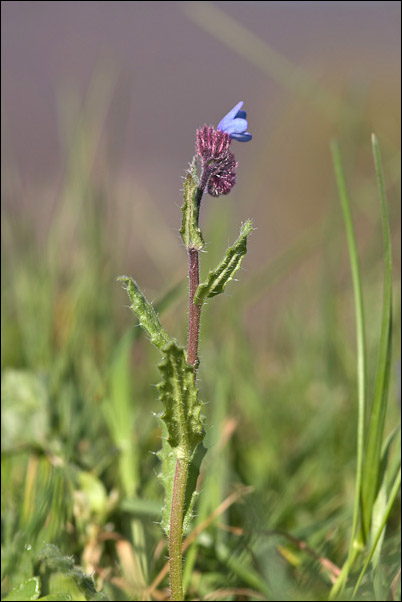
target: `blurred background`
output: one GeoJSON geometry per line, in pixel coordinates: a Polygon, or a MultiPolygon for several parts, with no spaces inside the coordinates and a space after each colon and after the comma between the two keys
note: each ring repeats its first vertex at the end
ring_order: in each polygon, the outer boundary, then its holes
{"type": "MultiPolygon", "coordinates": [[[[254,503],[224,520],[290,530],[325,547],[328,557],[342,561],[352,500],[355,440],[355,320],[347,247],[330,152],[331,138],[340,144],[357,233],[366,303],[370,393],[374,382],[381,314],[383,255],[380,209],[369,135],[375,131],[381,146],[394,250],[395,278],[395,347],[400,338],[400,2],[2,2],[2,369],[8,482],[3,511],[7,521],[5,544],[9,559],[5,569],[7,587],[20,578],[15,562],[22,542],[52,541],[109,580],[102,568],[117,556],[127,597],[150,577],[164,558],[153,556],[159,533],[137,499],[159,501],[162,495],[152,477],[157,461],[147,451],[158,449],[158,430],[151,413],[159,410],[156,392],[158,352],[143,340],[116,277],[131,274],[156,305],[166,328],[184,343],[186,335],[186,256],[179,237],[182,178],[194,152],[196,127],[217,123],[240,100],[244,101],[253,140],[247,144],[232,142],[238,166],[237,183],[229,197],[204,197],[200,220],[207,245],[201,272],[213,266],[237,235],[240,223],[251,216],[255,228],[238,282],[205,308],[202,327],[200,383],[212,444],[219,452],[199,516],[208,516],[237,481],[256,488],[254,503]],[[99,535],[108,523],[131,542],[134,559],[139,545],[137,518],[145,514],[140,527],[150,534],[149,551],[125,574],[127,558],[119,547],[113,553],[99,535]],[[88,518],[74,494],[92,495],[95,480],[100,501],[88,518]],[[124,512],[135,518],[128,531],[124,512]],[[119,491],[119,503],[109,501],[113,491],[119,491]],[[96,524],[97,536],[88,533],[88,524],[96,524]],[[62,472],[56,458],[75,473],[62,472]],[[306,528],[322,521],[322,532],[306,528]]],[[[391,378],[390,425],[398,418],[398,350],[391,378]]],[[[288,583],[283,568],[276,595],[286,581],[290,599],[306,599],[288,583]]],[[[324,584],[309,577],[305,583],[319,600],[324,584]]],[[[240,570],[232,562],[228,579],[248,581],[240,570]]],[[[217,531],[220,544],[231,545],[226,531],[217,531]]],[[[267,550],[265,542],[258,551],[265,567],[267,550]]]]}
{"type": "MultiPolygon", "coordinates": [[[[2,4],[3,162],[3,209],[23,216],[43,242],[58,209],[75,161],[88,185],[103,189],[102,199],[97,201],[107,213],[113,239],[113,257],[120,271],[138,274],[145,286],[156,290],[185,274],[184,256],[177,237],[182,175],[194,152],[195,129],[205,123],[217,124],[223,115],[240,100],[244,100],[254,138],[252,145],[233,145],[239,163],[237,188],[229,198],[204,201],[203,224],[217,207],[230,215],[233,224],[225,224],[228,240],[234,236],[239,221],[252,216],[259,229],[254,236],[247,263],[248,268],[260,266],[271,260],[326,215],[334,200],[329,141],[333,136],[344,142],[347,161],[353,156],[354,181],[363,185],[371,166],[369,134],[375,131],[392,166],[390,186],[395,175],[400,136],[400,5],[396,2],[227,2],[219,3],[175,2],[6,2],[2,4]]],[[[68,192],[70,212],[85,210],[85,197],[68,192]]],[[[69,259],[75,245],[74,237],[66,243],[69,259]]]]}

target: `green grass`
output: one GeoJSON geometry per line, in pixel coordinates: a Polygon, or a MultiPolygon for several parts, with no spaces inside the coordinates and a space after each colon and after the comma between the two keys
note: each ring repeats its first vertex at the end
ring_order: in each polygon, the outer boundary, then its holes
{"type": "Polygon", "coordinates": [[[338,145],[333,142],[332,151],[334,164],[346,229],[354,289],[357,341],[358,422],[357,437],[355,496],[351,537],[348,556],[340,576],[331,592],[331,599],[343,592],[349,575],[359,555],[369,548],[368,556],[352,594],[354,599],[371,559],[376,554],[375,569],[379,558],[383,531],[400,485],[400,472],[392,475],[393,482],[391,488],[389,482],[393,469],[389,465],[387,452],[383,449],[383,434],[387,409],[392,347],[392,266],[390,233],[380,154],[377,140],[374,134],[372,139],[375,167],[378,179],[384,242],[385,270],[381,332],[378,353],[378,364],[374,392],[374,397],[370,412],[366,391],[367,371],[365,324],[361,278],[356,240],[348,195],[338,145]]]}
{"type": "MultiPolygon", "coordinates": [[[[387,147],[387,160],[381,168],[378,141],[373,139],[374,161],[363,187],[356,186],[349,160],[342,165],[338,146],[333,146],[334,169],[331,208],[276,257],[260,257],[258,267],[240,271],[239,281],[203,311],[200,349],[200,387],[205,406],[208,451],[202,469],[201,490],[193,526],[197,534],[185,544],[184,579],[188,599],[319,600],[333,599],[400,600],[400,525],[398,491],[400,487],[398,373],[400,333],[400,297],[398,276],[392,275],[391,244],[397,236],[393,185],[395,157],[387,147]],[[359,221],[370,218],[368,242],[359,221]],[[270,305],[277,307],[270,318],[259,318],[270,305]],[[386,190],[391,191],[388,220],[386,190]]],[[[3,210],[2,296],[2,599],[95,599],[128,600],[167,599],[166,544],[159,525],[163,491],[156,476],[161,433],[153,413],[161,411],[156,389],[158,353],[136,326],[116,277],[125,271],[126,260],[116,248],[121,220],[109,221],[106,199],[112,184],[101,179],[94,168],[96,150],[111,93],[102,73],[78,116],[73,100],[63,97],[63,120],[66,174],[49,228],[35,229],[24,216],[3,210]],[[94,576],[98,597],[84,572],[94,576]]],[[[182,280],[166,275],[159,295],[153,292],[156,308],[170,332],[184,343],[187,318],[184,252],[182,280]]],[[[212,203],[203,216],[209,253],[203,256],[203,276],[214,266],[234,229],[230,205],[212,203]]],[[[152,258],[162,275],[166,268],[166,250],[155,245],[152,258]]],[[[359,142],[359,152],[370,157],[370,137],[359,142]]],[[[284,78],[295,75],[277,66],[284,78]]],[[[348,146],[340,139],[343,154],[348,155],[348,146]]],[[[152,231],[155,221],[141,224],[152,231]]],[[[129,228],[135,237],[135,219],[129,228]]],[[[144,274],[131,273],[140,282],[144,274]]]]}

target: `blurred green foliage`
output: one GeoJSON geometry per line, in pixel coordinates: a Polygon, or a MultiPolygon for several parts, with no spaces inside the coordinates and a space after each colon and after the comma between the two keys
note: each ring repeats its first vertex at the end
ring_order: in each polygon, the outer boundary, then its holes
{"type": "MultiPolygon", "coordinates": [[[[4,207],[2,225],[2,591],[11,600],[24,586],[35,597],[40,577],[41,599],[165,599],[168,578],[157,578],[166,563],[166,545],[159,526],[163,492],[156,476],[161,433],[152,412],[160,412],[156,388],[158,354],[135,326],[116,276],[125,271],[122,256],[115,250],[119,221],[108,214],[106,198],[113,186],[93,168],[111,91],[101,78],[95,82],[82,108],[76,110],[65,101],[63,124],[66,170],[51,220],[37,231],[27,217],[4,207]],[[94,576],[98,595],[82,571],[94,576]]],[[[184,572],[188,597],[222,599],[324,600],[347,555],[352,521],[356,455],[357,402],[355,332],[351,278],[348,269],[345,237],[334,177],[329,215],[316,214],[316,222],[277,257],[259,257],[259,266],[242,274],[241,281],[204,310],[201,328],[200,387],[205,406],[208,453],[203,463],[201,487],[194,527],[208,521],[186,551],[184,572]],[[249,485],[253,491],[240,489],[237,501],[220,512],[220,505],[234,490],[249,485]],[[277,306],[272,321],[258,318],[269,304],[277,306]],[[285,284],[291,281],[298,283],[288,296],[285,284]],[[217,510],[216,520],[207,520],[217,510]]],[[[380,338],[383,261],[380,211],[374,200],[377,190],[374,168],[362,185],[353,185],[350,192],[355,224],[366,223],[365,230],[357,233],[366,316],[368,391],[372,393],[380,338]]],[[[363,579],[358,599],[400,599],[399,557],[400,519],[397,507],[389,515],[380,557],[363,579]]],[[[186,301],[185,256],[183,252],[183,271],[174,283],[169,273],[155,302],[161,320],[184,344],[187,314],[186,301]]],[[[215,265],[227,243],[233,222],[228,204],[211,204],[204,219],[208,254],[203,255],[202,275],[215,265]]],[[[395,274],[393,320],[394,334],[386,434],[399,422],[400,400],[397,364],[400,340],[400,288],[395,274]]],[[[390,218],[393,241],[398,236],[394,148],[386,148],[384,173],[391,173],[390,218]]],[[[355,153],[371,155],[369,136],[350,145],[345,169],[350,177],[355,153]]],[[[153,244],[152,259],[164,274],[166,248],[153,244]]],[[[142,241],[155,234],[155,220],[141,220],[142,241]]],[[[389,446],[390,465],[397,463],[398,450],[394,439],[389,446]]],[[[135,204],[129,231],[136,237],[135,204]]],[[[359,574],[351,574],[352,587],[359,574]]]]}

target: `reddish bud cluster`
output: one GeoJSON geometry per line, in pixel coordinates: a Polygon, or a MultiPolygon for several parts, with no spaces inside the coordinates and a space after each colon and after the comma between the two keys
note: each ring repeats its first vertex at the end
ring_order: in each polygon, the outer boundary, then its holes
{"type": "Polygon", "coordinates": [[[213,126],[204,125],[203,128],[197,130],[197,152],[200,157],[206,161],[213,159],[218,159],[224,156],[227,151],[228,151],[230,143],[230,135],[220,130],[216,130],[213,126]]]}
{"type": "Polygon", "coordinates": [[[216,130],[213,126],[208,126],[204,125],[203,128],[197,130],[197,135],[196,150],[202,161],[202,171],[200,179],[201,187],[203,190],[207,188],[209,194],[215,197],[228,194],[236,182],[236,176],[235,171],[237,163],[233,154],[229,149],[230,145],[230,135],[220,130],[216,130]]]}
{"type": "Polygon", "coordinates": [[[226,157],[221,163],[218,169],[211,176],[208,182],[208,192],[211,196],[216,197],[229,194],[229,193],[236,182],[236,175],[235,170],[238,164],[232,152],[228,150],[226,157]]]}

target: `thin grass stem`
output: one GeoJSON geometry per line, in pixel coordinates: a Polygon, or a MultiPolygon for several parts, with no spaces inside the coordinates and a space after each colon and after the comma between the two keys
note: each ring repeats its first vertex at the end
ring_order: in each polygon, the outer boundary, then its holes
{"type": "Polygon", "coordinates": [[[351,211],[338,144],[334,140],[331,145],[332,155],[338,190],[342,208],[346,231],[353,284],[356,324],[357,352],[357,377],[358,399],[357,451],[357,459],[354,502],[352,526],[352,532],[349,547],[348,558],[337,581],[331,590],[330,599],[336,598],[343,590],[351,567],[362,545],[360,529],[360,497],[363,471],[365,418],[366,412],[366,360],[365,327],[362,290],[357,247],[351,211]]]}

